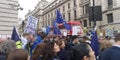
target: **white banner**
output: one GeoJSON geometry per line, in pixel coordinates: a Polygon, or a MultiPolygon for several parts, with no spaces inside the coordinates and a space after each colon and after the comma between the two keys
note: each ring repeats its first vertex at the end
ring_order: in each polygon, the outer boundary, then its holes
{"type": "Polygon", "coordinates": [[[25,30],[26,33],[30,33],[35,34],[35,33],[37,26],[38,19],[32,16],[28,16],[28,19],[27,24],[25,30]]]}
{"type": "Polygon", "coordinates": [[[72,35],[78,35],[83,33],[83,31],[81,27],[82,26],[73,26],[72,29],[72,35]]]}

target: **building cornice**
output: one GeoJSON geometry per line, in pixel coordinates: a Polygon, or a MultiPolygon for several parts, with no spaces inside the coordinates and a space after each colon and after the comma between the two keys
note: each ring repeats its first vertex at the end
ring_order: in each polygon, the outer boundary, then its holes
{"type": "Polygon", "coordinates": [[[45,7],[43,8],[45,9],[52,5],[53,4],[57,1],[59,0],[54,0],[56,1],[51,2],[45,7]]]}
{"type": "Polygon", "coordinates": [[[105,13],[111,11],[119,10],[120,8],[120,7],[118,7],[109,9],[103,11],[102,13],[105,13]]]}
{"type": "Polygon", "coordinates": [[[0,13],[4,13],[11,14],[18,15],[18,13],[16,13],[6,12],[0,11],[0,13]]]}
{"type": "Polygon", "coordinates": [[[19,23],[15,21],[5,21],[1,20],[3,21],[0,20],[0,22],[4,22],[13,23],[19,23]]]}
{"type": "Polygon", "coordinates": [[[18,1],[8,0],[6,1],[18,3],[18,1]]]}
{"type": "Polygon", "coordinates": [[[85,4],[90,4],[90,1],[88,0],[89,1],[85,1],[79,4],[80,7],[87,5],[85,4]]]}
{"type": "MultiPolygon", "coordinates": [[[[71,0],[64,0],[59,3],[55,5],[46,11],[44,11],[43,15],[55,9],[65,3],[71,0]]],[[[54,3],[55,3],[55,2],[54,1],[54,3]]],[[[47,6],[47,8],[48,8],[48,7],[47,6]]],[[[44,10],[45,10],[45,9],[44,8],[44,10]]]]}
{"type": "MultiPolygon", "coordinates": [[[[2,27],[12,27],[15,26],[15,25],[0,25],[0,28],[2,26],[2,27]]],[[[18,26],[16,25],[16,26],[18,26]]]]}
{"type": "Polygon", "coordinates": [[[14,19],[18,19],[18,17],[12,17],[4,16],[0,16],[0,17],[4,18],[2,17],[7,18],[14,19]]]}
{"type": "Polygon", "coordinates": [[[5,9],[10,10],[19,11],[17,9],[9,8],[4,7],[0,7],[0,9],[5,9]]]}
{"type": "Polygon", "coordinates": [[[99,27],[107,26],[111,25],[120,24],[120,22],[115,22],[117,23],[110,23],[102,25],[99,27]]]}

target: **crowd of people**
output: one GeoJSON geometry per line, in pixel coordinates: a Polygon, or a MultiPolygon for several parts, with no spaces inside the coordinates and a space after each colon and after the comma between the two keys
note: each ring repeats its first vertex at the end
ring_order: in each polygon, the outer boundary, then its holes
{"type": "Polygon", "coordinates": [[[22,35],[20,42],[18,43],[17,41],[17,44],[14,40],[6,39],[6,40],[1,38],[0,41],[0,60],[118,60],[120,59],[119,55],[120,57],[120,33],[117,34],[114,38],[106,37],[107,38],[103,37],[99,37],[99,41],[98,39],[100,46],[99,51],[99,55],[97,56],[95,56],[94,52],[91,47],[91,39],[87,36],[83,36],[81,37],[76,35],[74,36],[68,36],[64,37],[66,36],[54,35],[48,35],[42,32],[40,32],[36,35],[27,33],[23,33],[23,37],[22,35]]]}

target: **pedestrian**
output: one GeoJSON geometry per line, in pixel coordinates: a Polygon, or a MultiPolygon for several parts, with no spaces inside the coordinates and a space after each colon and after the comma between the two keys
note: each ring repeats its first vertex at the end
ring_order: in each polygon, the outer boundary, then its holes
{"type": "Polygon", "coordinates": [[[63,39],[59,39],[61,40],[57,40],[56,43],[58,44],[60,48],[60,52],[58,52],[58,55],[61,60],[68,60],[68,53],[66,49],[65,48],[65,40],[63,39]]]}
{"type": "Polygon", "coordinates": [[[42,60],[61,60],[58,56],[57,54],[60,50],[59,46],[56,44],[54,40],[51,41],[53,42],[47,42],[44,49],[43,48],[43,53],[42,60]]]}
{"type": "Polygon", "coordinates": [[[0,45],[0,60],[6,60],[7,53],[12,50],[15,50],[16,48],[15,42],[12,40],[5,40],[1,42],[0,45]]]}
{"type": "Polygon", "coordinates": [[[73,59],[74,58],[73,60],[97,60],[95,58],[95,55],[92,49],[88,43],[81,43],[73,47],[72,51],[73,55],[73,59]]]}
{"type": "Polygon", "coordinates": [[[101,58],[99,59],[104,60],[119,60],[120,58],[120,33],[118,33],[115,37],[115,44],[110,48],[102,52],[104,53],[101,54],[101,58]]]}
{"type": "Polygon", "coordinates": [[[46,43],[41,43],[38,45],[37,46],[34,51],[32,56],[31,60],[42,60],[43,54],[43,50],[45,47],[46,43]]]}
{"type": "Polygon", "coordinates": [[[7,55],[7,60],[30,60],[29,57],[28,51],[24,49],[17,49],[10,51],[7,55]]]}

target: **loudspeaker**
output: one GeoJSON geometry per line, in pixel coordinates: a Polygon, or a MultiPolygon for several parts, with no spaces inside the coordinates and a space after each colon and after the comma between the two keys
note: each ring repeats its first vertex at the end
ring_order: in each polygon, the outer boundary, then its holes
{"type": "Polygon", "coordinates": [[[95,19],[95,21],[102,21],[102,10],[101,10],[101,6],[89,7],[89,20],[92,21],[95,19]],[[93,15],[93,13],[95,14],[93,15]],[[95,9],[93,10],[93,9],[95,9]],[[94,16],[94,17],[93,17],[94,16]]]}

